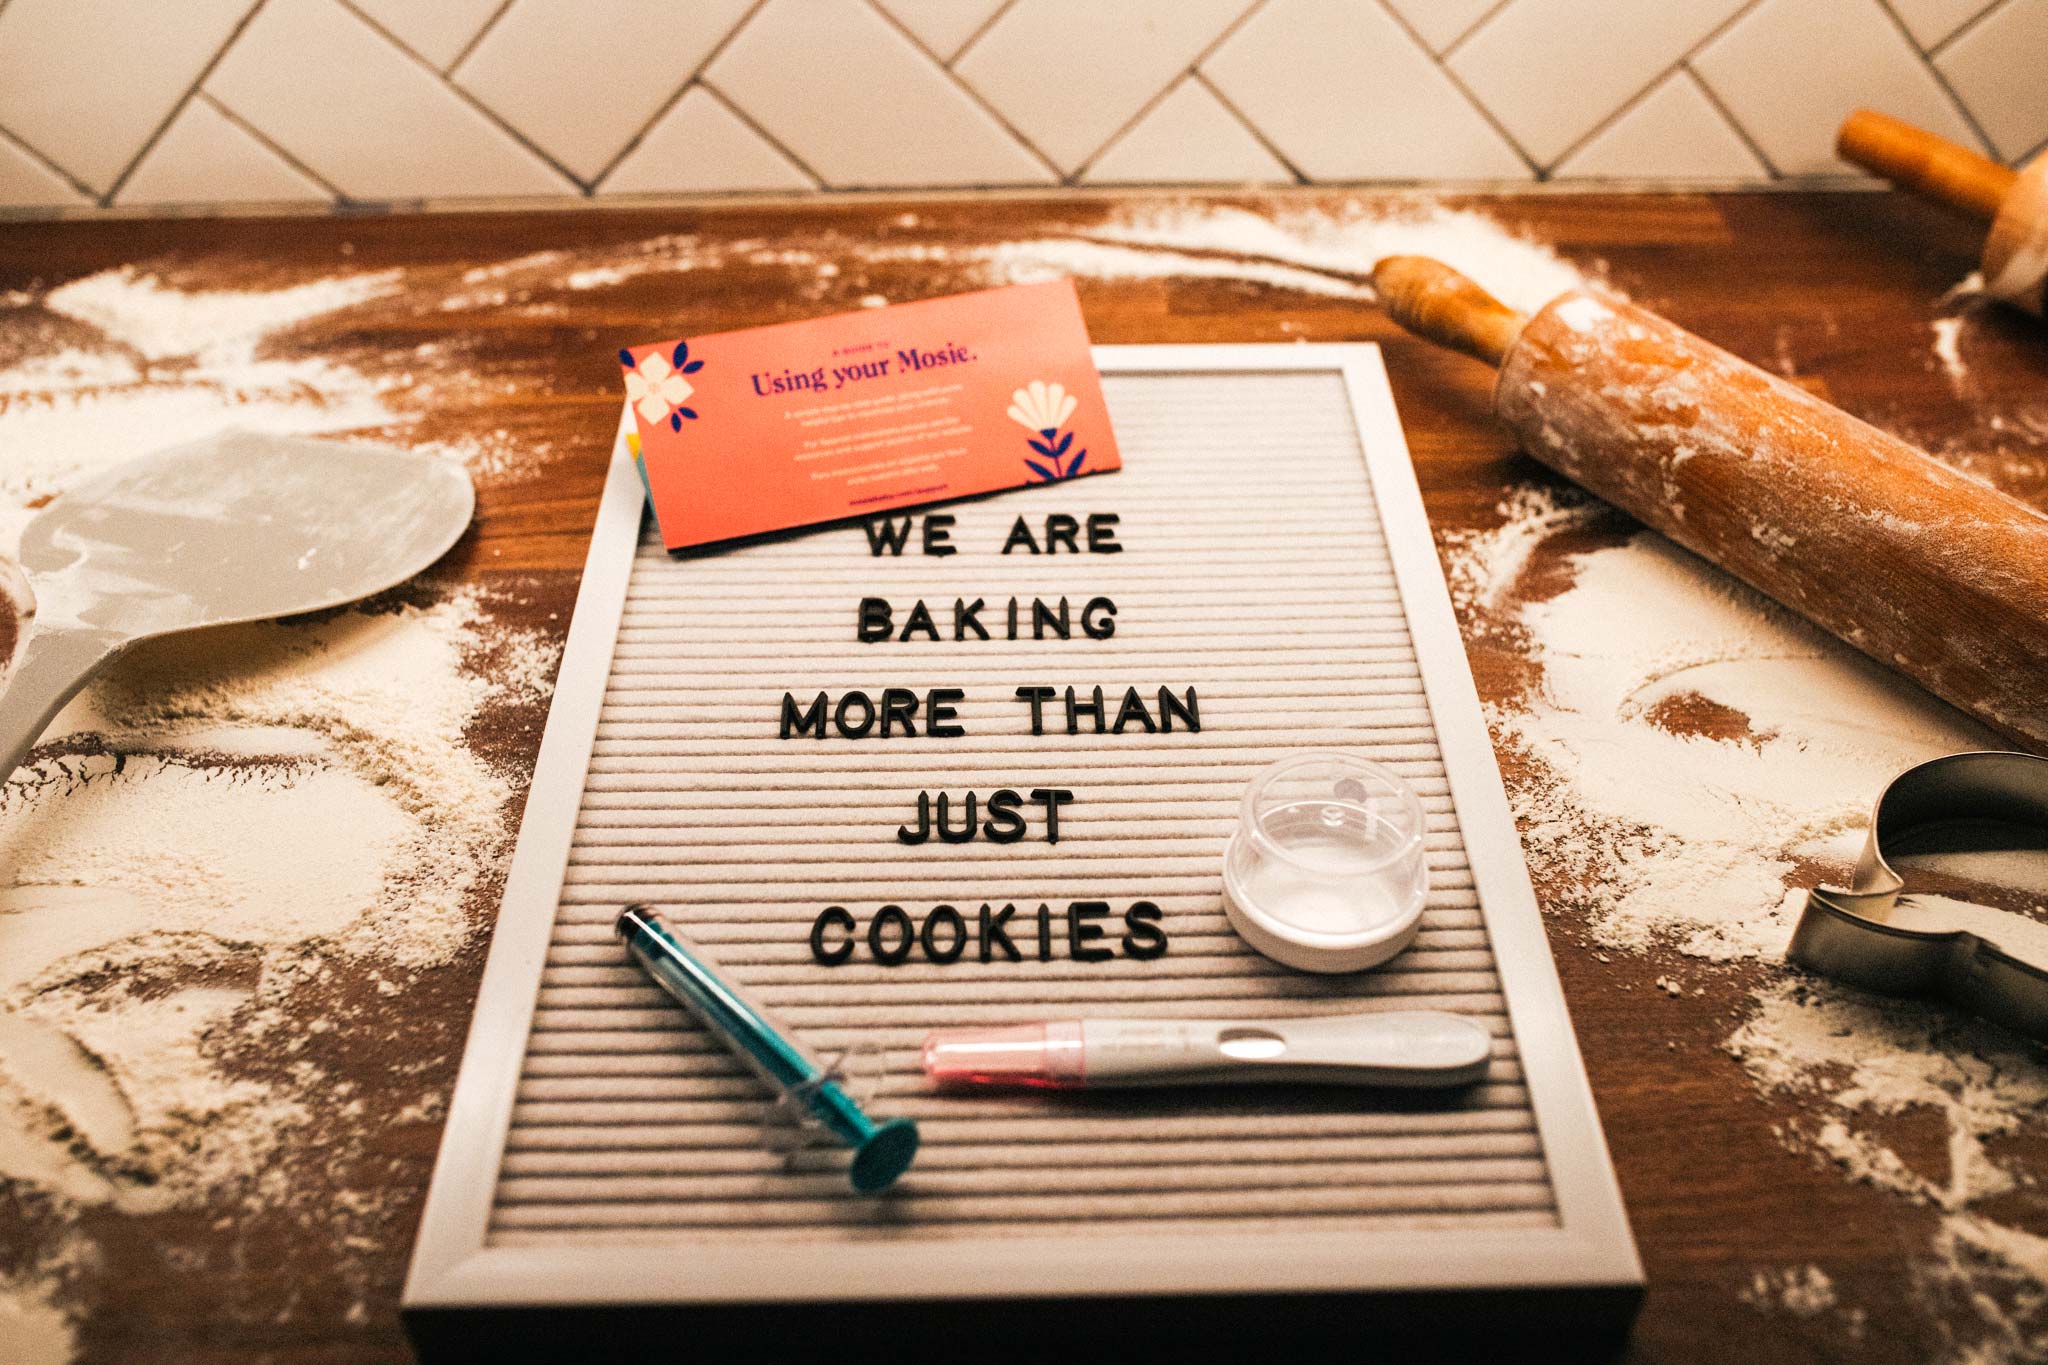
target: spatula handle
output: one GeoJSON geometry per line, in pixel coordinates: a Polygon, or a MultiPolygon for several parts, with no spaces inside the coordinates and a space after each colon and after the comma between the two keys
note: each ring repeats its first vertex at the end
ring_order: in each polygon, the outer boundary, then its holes
{"type": "Polygon", "coordinates": [[[0,781],[16,770],[50,722],[91,677],[129,642],[124,636],[95,630],[37,628],[30,637],[19,665],[0,697],[0,781]]]}

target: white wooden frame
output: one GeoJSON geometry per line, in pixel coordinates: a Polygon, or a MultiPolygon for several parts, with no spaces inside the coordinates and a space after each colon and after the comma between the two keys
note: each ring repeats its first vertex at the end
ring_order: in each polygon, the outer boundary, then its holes
{"type": "Polygon", "coordinates": [[[1220,1236],[1134,1233],[1100,1238],[956,1238],[873,1242],[851,1256],[845,1245],[692,1246],[689,1256],[621,1255],[609,1248],[485,1245],[516,1090],[642,520],[644,491],[620,428],[515,854],[402,1303],[409,1310],[752,1302],[1561,1288],[1626,1289],[1641,1285],[1642,1275],[1377,346],[1366,345],[1098,346],[1102,372],[1338,372],[1343,375],[1416,650],[1557,1201],[1558,1226],[1516,1229],[1284,1234],[1284,1254],[1218,1254],[1258,1245],[1258,1232],[1220,1236]]]}

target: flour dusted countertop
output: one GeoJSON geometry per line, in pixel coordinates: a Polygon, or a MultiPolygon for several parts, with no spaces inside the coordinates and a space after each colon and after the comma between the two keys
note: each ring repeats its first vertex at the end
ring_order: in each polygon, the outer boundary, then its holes
{"type": "MultiPolygon", "coordinates": [[[[1995,1032],[1916,1008],[1878,1005],[1777,966],[1794,890],[1840,866],[1878,781],[1902,762],[1979,740],[1968,725],[1516,457],[1487,419],[1489,370],[1407,338],[1372,309],[1361,279],[1380,253],[1436,253],[1523,308],[1588,276],[2038,505],[2048,501],[2048,332],[1952,289],[1973,262],[1972,230],[1886,193],[1529,197],[1432,203],[1402,196],[1012,200],[165,223],[145,219],[0,228],[0,542],[80,474],[223,425],[374,436],[468,465],[480,488],[478,526],[428,578],[358,610],[145,649],[78,702],[0,798],[0,1341],[23,1360],[404,1361],[395,1303],[616,421],[618,346],[1071,273],[1097,342],[1377,341],[1382,342],[1652,1287],[1634,1347],[1644,1361],[1718,1357],[1737,1339],[1749,1360],[2019,1360],[2048,1342],[2040,1291],[2048,1271],[2048,1068],[1995,1032]]],[[[1995,867],[2015,908],[2048,895],[1995,867]]]]}

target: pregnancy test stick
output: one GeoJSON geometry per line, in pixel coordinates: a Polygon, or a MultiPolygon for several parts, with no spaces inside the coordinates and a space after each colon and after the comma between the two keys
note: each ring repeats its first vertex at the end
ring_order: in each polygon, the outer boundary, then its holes
{"type": "Polygon", "coordinates": [[[1452,1087],[1481,1080],[1491,1062],[1489,1030],[1467,1017],[1438,1011],[1406,1011],[1264,1021],[1103,1019],[1055,1021],[997,1028],[950,1030],[926,1035],[921,1060],[928,1077],[943,1086],[1023,1086],[1065,1088],[1276,1082],[1415,1087],[1452,1087]]]}

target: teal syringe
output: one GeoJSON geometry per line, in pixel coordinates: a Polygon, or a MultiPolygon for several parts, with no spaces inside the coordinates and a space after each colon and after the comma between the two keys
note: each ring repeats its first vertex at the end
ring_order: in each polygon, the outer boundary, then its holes
{"type": "Polygon", "coordinates": [[[734,985],[717,974],[709,959],[647,906],[630,904],[619,916],[614,927],[631,954],[650,975],[767,1084],[818,1121],[832,1136],[855,1150],[849,1173],[852,1186],[861,1193],[877,1193],[893,1183],[911,1164],[920,1143],[915,1121],[903,1117],[876,1122],[861,1110],[834,1073],[734,985]]]}

